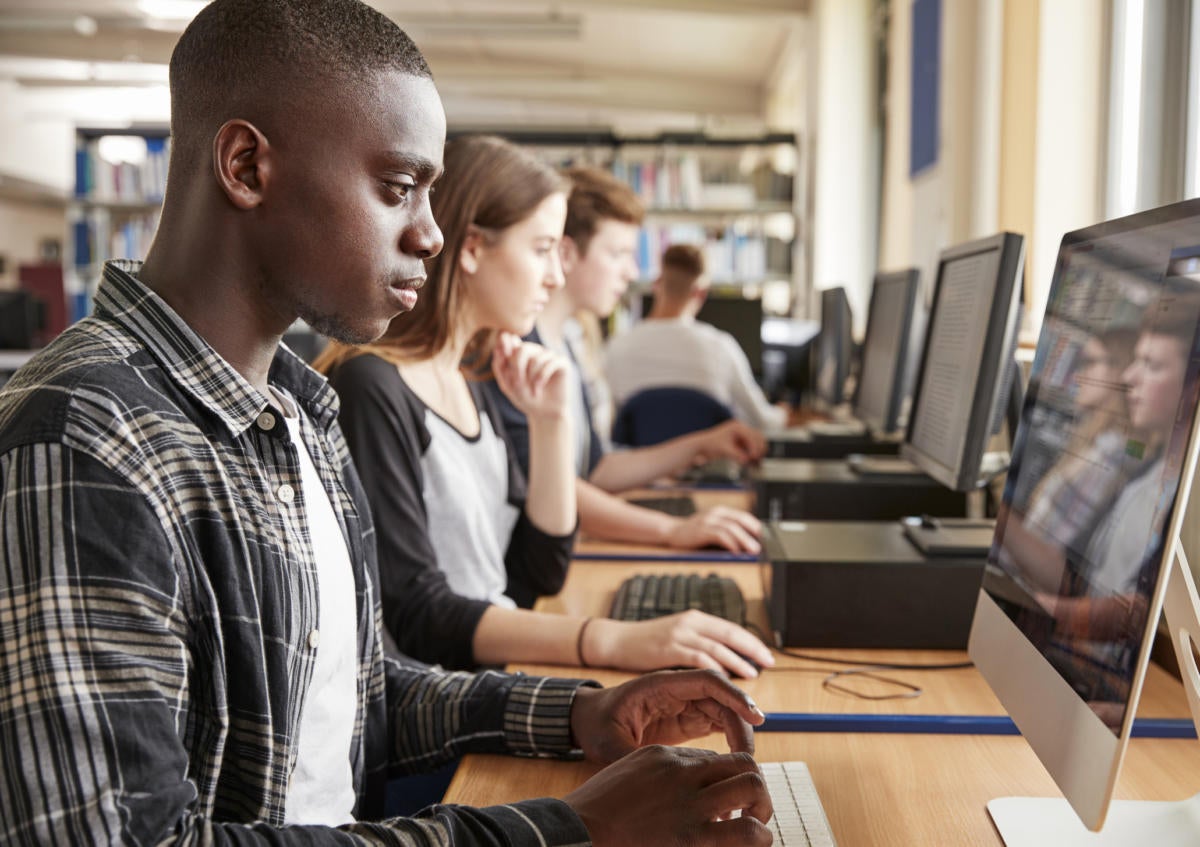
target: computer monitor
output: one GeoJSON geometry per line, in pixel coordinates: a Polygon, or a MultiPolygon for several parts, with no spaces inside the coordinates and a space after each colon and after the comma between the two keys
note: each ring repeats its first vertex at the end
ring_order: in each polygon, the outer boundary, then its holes
{"type": "Polygon", "coordinates": [[[696,320],[706,322],[732,335],[745,353],[750,363],[752,371],[756,377],[761,377],[763,368],[763,343],[762,338],[763,308],[761,299],[757,297],[745,297],[738,294],[726,295],[710,292],[696,316],[696,320]]]}
{"type": "Polygon", "coordinates": [[[845,401],[846,382],[849,378],[853,352],[852,315],[845,289],[841,286],[821,290],[821,328],[817,340],[816,355],[813,361],[814,374],[813,381],[817,399],[821,405],[831,409],[840,405],[845,401]]]}
{"type": "Polygon", "coordinates": [[[0,290],[0,349],[24,350],[33,347],[41,330],[43,318],[43,308],[30,292],[22,290],[0,290]]]}
{"type": "MultiPolygon", "coordinates": [[[[763,371],[763,331],[764,313],[761,299],[757,297],[745,297],[736,292],[729,294],[710,291],[696,318],[731,334],[745,353],[755,376],[761,378],[763,371]]],[[[642,319],[649,315],[653,307],[654,295],[652,290],[645,290],[636,299],[640,311],[636,318],[642,319]]]]}
{"type": "Polygon", "coordinates": [[[853,405],[855,417],[876,433],[890,433],[897,429],[908,388],[908,367],[913,320],[917,307],[919,273],[915,268],[902,271],[876,275],[871,294],[860,368],[853,405]]]}
{"type": "Polygon", "coordinates": [[[1019,323],[1019,305],[1024,255],[1024,238],[1017,234],[1001,233],[946,249],[940,255],[924,347],[915,385],[902,455],[932,477],[955,491],[968,491],[980,486],[980,471],[987,442],[1003,420],[1011,382],[1013,360],[1019,323]]]}
{"type": "MultiPolygon", "coordinates": [[[[1200,679],[1192,649],[1200,628],[1200,602],[1178,538],[1200,447],[1197,437],[1200,393],[1200,201],[1189,201],[1068,233],[1061,244],[988,563],[978,600],[969,644],[971,656],[1077,814],[1078,822],[1064,803],[1007,798],[988,806],[1009,847],[1020,847],[1022,827],[1042,828],[1042,813],[1084,836],[1104,824],[1136,710],[1161,607],[1165,612],[1194,718],[1200,723],[1200,679]]],[[[1112,810],[1112,828],[1132,827],[1142,843],[1200,845],[1200,794],[1177,841],[1169,840],[1170,823],[1148,821],[1174,804],[1124,804],[1112,810]]]]}

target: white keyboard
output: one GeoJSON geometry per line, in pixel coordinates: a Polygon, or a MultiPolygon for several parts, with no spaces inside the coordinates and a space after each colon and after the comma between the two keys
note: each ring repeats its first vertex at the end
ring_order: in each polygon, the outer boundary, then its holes
{"type": "Polygon", "coordinates": [[[759,767],[765,779],[774,808],[774,814],[768,825],[773,833],[775,847],[836,847],[836,843],[807,766],[803,761],[785,762],[760,762],[759,767]]]}

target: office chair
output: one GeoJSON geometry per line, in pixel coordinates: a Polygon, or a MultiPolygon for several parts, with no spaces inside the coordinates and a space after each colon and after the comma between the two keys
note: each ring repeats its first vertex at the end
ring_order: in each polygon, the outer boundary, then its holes
{"type": "Polygon", "coordinates": [[[653,445],[681,435],[715,426],[732,418],[732,413],[729,407],[704,392],[694,389],[677,387],[643,389],[626,400],[615,415],[612,430],[612,439],[615,443],[633,447],[653,445]]]}

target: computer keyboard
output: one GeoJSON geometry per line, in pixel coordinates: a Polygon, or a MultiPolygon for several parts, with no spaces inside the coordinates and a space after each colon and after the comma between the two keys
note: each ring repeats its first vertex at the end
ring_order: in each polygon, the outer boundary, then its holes
{"type": "Polygon", "coordinates": [[[618,588],[609,617],[620,620],[634,621],[651,619],[691,609],[698,609],[741,625],[745,625],[745,602],[741,592],[734,580],[714,574],[694,574],[637,574],[624,581],[618,588]]]}
{"type": "Polygon", "coordinates": [[[745,473],[742,465],[732,458],[728,457],[718,457],[690,468],[682,473],[679,478],[683,481],[698,484],[735,484],[743,481],[745,473]]]}
{"type": "Polygon", "coordinates": [[[807,766],[803,761],[763,762],[759,765],[774,807],[774,814],[768,825],[773,834],[775,847],[836,847],[836,843],[807,766]]]}
{"type": "Polygon", "coordinates": [[[695,501],[690,496],[665,496],[659,497],[630,498],[629,503],[677,517],[688,517],[694,514],[697,510],[695,501]]]}

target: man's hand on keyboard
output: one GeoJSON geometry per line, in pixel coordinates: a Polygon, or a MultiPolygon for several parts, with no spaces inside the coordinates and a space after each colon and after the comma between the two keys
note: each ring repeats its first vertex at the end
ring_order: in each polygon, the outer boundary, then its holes
{"type": "Polygon", "coordinates": [[[667,545],[676,549],[696,549],[712,545],[726,549],[732,552],[757,554],[761,548],[759,540],[762,530],[761,522],[748,512],[723,506],[716,506],[699,512],[685,519],[678,519],[668,534],[666,540],[667,545]]]}
{"type": "Polygon", "coordinates": [[[662,671],[644,675],[612,688],[581,688],[576,694],[570,717],[573,737],[588,759],[601,762],[612,762],[639,747],[655,744],[676,744],[717,732],[724,734],[731,751],[753,753],[754,741],[751,726],[760,724],[766,719],[751,698],[723,677],[713,671],[691,670],[687,671],[662,671]]]}
{"type": "Polygon", "coordinates": [[[658,618],[635,622],[594,619],[587,630],[583,653],[591,665],[617,667],[628,670],[642,671],[676,667],[697,667],[748,678],[759,675],[752,662],[761,667],[774,665],[773,655],[763,642],[742,627],[727,620],[695,610],[658,618]]]}
{"type": "Polygon", "coordinates": [[[603,770],[562,799],[581,817],[595,847],[659,847],[678,845],[705,847],[771,844],[772,836],[766,825],[773,811],[764,780],[749,753],[718,754],[710,751],[676,747],[648,746],[633,752],[603,770]]]}

